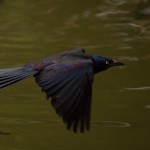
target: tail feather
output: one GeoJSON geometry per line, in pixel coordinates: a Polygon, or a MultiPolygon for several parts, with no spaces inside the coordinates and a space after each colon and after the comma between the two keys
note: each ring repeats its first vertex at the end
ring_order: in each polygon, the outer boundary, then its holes
{"type": "Polygon", "coordinates": [[[31,76],[37,73],[37,72],[36,70],[28,69],[24,67],[18,67],[18,68],[2,69],[0,69],[0,88],[3,88],[19,81],[29,76],[31,76]]]}

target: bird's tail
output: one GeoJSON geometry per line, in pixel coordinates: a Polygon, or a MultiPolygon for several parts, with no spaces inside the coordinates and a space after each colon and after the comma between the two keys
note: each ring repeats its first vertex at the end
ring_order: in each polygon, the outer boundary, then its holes
{"type": "Polygon", "coordinates": [[[10,85],[23,79],[29,76],[31,76],[37,73],[37,71],[32,69],[28,69],[25,67],[17,67],[17,68],[1,69],[0,70],[0,89],[10,85]]]}

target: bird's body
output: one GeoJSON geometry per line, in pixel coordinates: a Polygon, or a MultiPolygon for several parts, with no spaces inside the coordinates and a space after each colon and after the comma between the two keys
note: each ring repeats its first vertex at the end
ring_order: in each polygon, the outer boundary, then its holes
{"type": "Polygon", "coordinates": [[[113,66],[123,65],[123,64],[105,57],[86,54],[83,48],[80,48],[58,54],[30,64],[22,67],[6,69],[0,69],[0,89],[5,87],[21,80],[29,76],[34,76],[36,82],[42,89],[46,94],[48,99],[50,96],[53,107],[56,109],[57,114],[61,116],[68,129],[72,128],[75,133],[78,129],[83,133],[85,129],[89,130],[90,124],[90,112],[91,108],[92,90],[92,85],[94,74],[107,69],[113,66]]]}

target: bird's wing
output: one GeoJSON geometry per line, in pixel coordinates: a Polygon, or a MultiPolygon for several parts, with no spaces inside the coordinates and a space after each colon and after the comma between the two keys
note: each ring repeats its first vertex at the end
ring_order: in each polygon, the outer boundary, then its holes
{"type": "Polygon", "coordinates": [[[58,64],[54,64],[46,68],[40,73],[35,76],[36,80],[36,82],[42,89],[46,94],[48,99],[50,96],[52,99],[52,104],[56,111],[62,118],[68,129],[72,128],[74,132],[77,132],[78,128],[79,128],[81,132],[84,132],[85,128],[89,131],[90,123],[90,114],[91,104],[92,90],[93,72],[92,63],[90,60],[82,61],[80,63],[58,64]]]}

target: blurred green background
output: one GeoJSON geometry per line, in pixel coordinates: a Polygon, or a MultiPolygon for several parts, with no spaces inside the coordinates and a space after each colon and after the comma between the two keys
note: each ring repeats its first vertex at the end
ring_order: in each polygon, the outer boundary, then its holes
{"type": "Polygon", "coordinates": [[[46,101],[45,95],[35,83],[32,77],[0,91],[0,149],[4,150],[82,150],[149,150],[150,148],[150,57],[150,2],[147,0],[93,0],[82,1],[76,0],[0,0],[0,68],[6,68],[20,66],[66,50],[78,47],[84,47],[88,53],[108,56],[123,62],[127,65],[122,68],[114,68],[96,75],[93,87],[92,117],[91,124],[91,131],[84,134],[79,133],[75,134],[67,130],[61,120],[56,114],[49,101],[46,101]]]}

